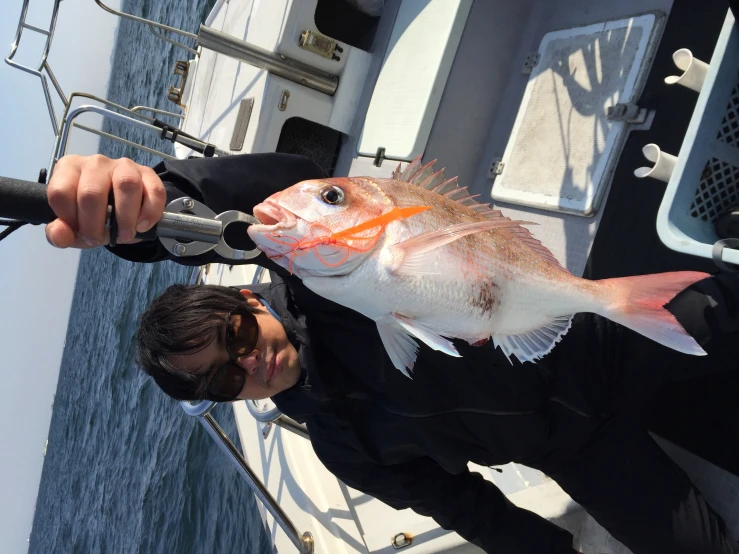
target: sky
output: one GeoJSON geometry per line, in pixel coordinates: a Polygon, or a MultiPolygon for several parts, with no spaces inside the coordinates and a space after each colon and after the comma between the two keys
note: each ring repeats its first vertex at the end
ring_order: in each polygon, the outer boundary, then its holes
{"type": "MultiPolygon", "coordinates": [[[[54,249],[46,243],[42,226],[26,226],[0,243],[0,369],[2,398],[0,406],[0,543],[4,554],[26,553],[43,462],[43,452],[51,418],[51,406],[56,388],[79,256],[79,251],[54,249]]],[[[81,90],[105,97],[118,18],[98,7],[93,0],[64,0],[61,4],[55,33],[48,61],[65,94],[81,90]]],[[[36,181],[40,168],[48,167],[54,140],[54,135],[39,78],[0,62],[0,176],[36,181]]],[[[7,57],[16,32],[23,0],[1,0],[0,5],[0,55],[7,57]]],[[[15,60],[25,65],[38,67],[45,37],[25,29],[15,60]]],[[[53,0],[31,0],[26,23],[48,29],[53,0]]],[[[78,130],[71,133],[68,153],[87,154],[97,152],[97,138],[78,130]]],[[[78,121],[91,126],[100,126],[94,116],[81,116],[78,121]]],[[[58,119],[62,105],[52,87],[58,119]]],[[[119,9],[121,0],[106,0],[108,6],[119,9]]]]}

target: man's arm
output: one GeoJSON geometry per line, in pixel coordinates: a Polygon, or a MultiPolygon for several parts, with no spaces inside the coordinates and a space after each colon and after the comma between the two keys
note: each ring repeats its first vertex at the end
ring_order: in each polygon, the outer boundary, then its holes
{"type": "Polygon", "coordinates": [[[430,458],[424,457],[409,462],[387,466],[379,465],[330,432],[324,432],[311,421],[308,425],[312,443],[318,457],[331,472],[347,485],[376,498],[396,509],[410,508],[421,515],[432,517],[443,529],[452,530],[489,553],[502,554],[575,554],[570,533],[529,511],[516,507],[490,482],[483,479],[481,475],[466,470],[458,474],[451,474],[430,458]]]}
{"type": "MultiPolygon", "coordinates": [[[[295,155],[268,153],[162,162],[153,170],[126,159],[114,160],[99,155],[90,157],[68,156],[60,160],[52,176],[48,190],[50,205],[60,218],[47,226],[47,237],[55,246],[84,248],[103,244],[107,239],[104,228],[105,212],[110,191],[114,194],[119,230],[119,245],[111,249],[116,255],[134,261],[151,262],[174,258],[156,241],[142,243],[133,239],[134,232],[148,230],[159,220],[166,203],[183,196],[189,196],[203,203],[217,213],[233,209],[250,213],[255,205],[269,196],[302,180],[325,177],[323,170],[307,158],[295,155]]],[[[250,250],[254,248],[245,231],[245,226],[233,225],[227,231],[227,241],[235,248],[250,250]]],[[[200,265],[212,262],[235,263],[210,252],[205,255],[175,260],[188,265],[200,265]]],[[[261,256],[251,261],[264,265],[269,261],[261,256]]]]}

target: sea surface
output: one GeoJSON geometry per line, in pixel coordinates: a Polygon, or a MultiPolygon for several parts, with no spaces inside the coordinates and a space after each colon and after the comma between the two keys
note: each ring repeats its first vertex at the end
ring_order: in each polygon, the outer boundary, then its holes
{"type": "MultiPolygon", "coordinates": [[[[183,412],[178,403],[165,396],[135,364],[135,333],[139,314],[170,284],[189,281],[191,270],[173,263],[137,264],[123,261],[101,248],[82,252],[56,396],[29,549],[32,554],[95,553],[265,553],[271,550],[253,495],[231,461],[223,454],[197,421],[183,412]]],[[[175,61],[190,55],[163,42],[141,24],[125,21],[119,27],[108,98],[124,106],[144,105],[177,111],[166,98],[166,87],[177,82],[171,71],[175,61]]],[[[194,0],[124,0],[122,10],[195,33],[215,1],[194,0]]],[[[107,140],[101,141],[100,152],[111,157],[127,156],[152,166],[160,159],[107,140]]],[[[171,145],[130,127],[106,124],[106,129],[171,153],[171,145]]],[[[232,409],[228,406],[219,406],[213,414],[232,439],[239,444],[232,409]]]]}

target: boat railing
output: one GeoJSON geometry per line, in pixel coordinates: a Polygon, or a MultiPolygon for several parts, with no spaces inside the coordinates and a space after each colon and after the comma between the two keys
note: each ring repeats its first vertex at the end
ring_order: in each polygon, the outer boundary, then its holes
{"type": "Polygon", "coordinates": [[[187,32],[176,28],[117,10],[108,6],[100,0],[94,0],[96,4],[106,11],[116,16],[147,25],[152,33],[163,40],[194,55],[197,55],[197,50],[190,47],[183,43],[165,36],[162,31],[173,33],[197,42],[199,37],[196,34],[187,32]]]}
{"type": "Polygon", "coordinates": [[[197,48],[204,48],[239,60],[328,95],[333,95],[338,88],[339,78],[317,68],[241,40],[205,25],[200,25],[198,35],[111,8],[99,0],[95,0],[96,4],[106,11],[120,17],[146,25],[155,35],[169,43],[197,56],[197,48]],[[182,43],[164,36],[163,32],[173,33],[185,38],[195,41],[196,50],[182,43]]]}
{"type": "MultiPolygon", "coordinates": [[[[76,118],[83,113],[90,112],[142,127],[159,134],[163,139],[183,144],[205,156],[229,154],[180,131],[179,125],[170,125],[143,112],[184,119],[184,115],[146,106],[136,106],[130,109],[100,97],[82,92],[74,92],[67,98],[48,63],[48,57],[51,47],[61,0],[55,0],[52,9],[48,28],[44,29],[28,23],[27,18],[30,0],[24,0],[15,36],[8,55],[5,60],[8,65],[17,69],[36,76],[40,79],[55,138],[51,160],[48,169],[48,174],[52,173],[57,160],[65,154],[68,135],[72,127],[122,143],[165,159],[174,159],[171,155],[159,150],[153,149],[100,130],[75,122],[76,118]],[[14,59],[19,49],[24,30],[44,35],[46,39],[38,66],[24,65],[14,59]],[[47,74],[64,108],[61,118],[57,118],[51,91],[47,78],[47,74]],[[92,100],[105,106],[80,106],[73,109],[73,101],[77,98],[92,100]]],[[[161,29],[178,31],[163,25],[157,25],[161,29]]],[[[102,7],[119,15],[121,14],[99,3],[102,7]]],[[[179,32],[194,38],[198,38],[190,33],[179,32]]],[[[186,47],[191,52],[196,52],[186,47]]]]}
{"type": "Polygon", "coordinates": [[[20,70],[37,76],[41,81],[55,135],[59,132],[50,90],[46,77],[42,71],[46,71],[62,101],[67,104],[66,98],[47,61],[55,28],[60,4],[62,0],[55,0],[52,10],[52,16],[48,29],[43,29],[26,23],[26,19],[30,0],[24,0],[15,37],[9,54],[5,59],[7,64],[20,70]],[[29,67],[15,61],[14,58],[18,50],[24,29],[47,36],[40,61],[37,67],[29,67]]]}
{"type": "Polygon", "coordinates": [[[55,143],[49,170],[51,174],[58,159],[65,155],[68,137],[70,130],[73,126],[94,134],[114,140],[143,151],[168,159],[176,159],[175,156],[166,153],[105,132],[82,125],[75,122],[76,118],[85,113],[93,113],[130,124],[159,134],[162,139],[182,144],[206,156],[211,156],[215,153],[219,156],[226,156],[230,154],[183,132],[178,127],[168,125],[156,118],[145,115],[141,112],[145,110],[173,115],[179,115],[149,107],[137,106],[133,109],[129,109],[108,100],[84,93],[74,93],[65,109],[62,119],[62,124],[55,143]],[[82,105],[70,110],[72,97],[88,98],[104,104],[108,108],[95,105],[82,105]]]}
{"type": "Polygon", "coordinates": [[[183,410],[189,415],[196,417],[208,433],[225,453],[230,456],[256,496],[286,534],[301,554],[312,554],[314,550],[314,541],[310,532],[300,533],[294,524],[250,467],[242,454],[229,438],[210,413],[217,403],[210,401],[202,401],[194,403],[186,402],[181,403],[183,410]]]}

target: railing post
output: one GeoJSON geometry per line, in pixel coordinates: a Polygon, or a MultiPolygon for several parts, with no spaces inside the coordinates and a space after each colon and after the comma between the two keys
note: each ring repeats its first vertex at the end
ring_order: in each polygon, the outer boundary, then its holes
{"type": "Polygon", "coordinates": [[[301,554],[312,554],[314,550],[314,543],[312,535],[308,532],[300,534],[296,527],[252,470],[241,453],[218,424],[210,413],[216,402],[202,401],[197,403],[184,402],[180,403],[184,411],[189,415],[196,417],[222,450],[230,456],[254,493],[284,531],[301,554]]]}

